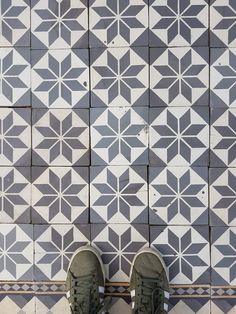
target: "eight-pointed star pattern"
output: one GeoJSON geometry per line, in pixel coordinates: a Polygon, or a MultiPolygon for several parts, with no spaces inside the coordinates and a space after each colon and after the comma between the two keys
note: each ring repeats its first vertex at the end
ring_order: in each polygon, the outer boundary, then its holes
{"type": "Polygon", "coordinates": [[[88,167],[72,167],[74,168],[66,167],[55,167],[49,168],[39,167],[32,167],[32,179],[34,180],[32,183],[32,219],[33,223],[64,223],[62,224],[71,223],[88,223],[88,167]]]}
{"type": "Polygon", "coordinates": [[[165,167],[167,168],[149,167],[149,203],[150,209],[149,220],[150,224],[167,225],[189,225],[193,224],[197,225],[208,224],[208,168],[204,167],[192,167],[191,169],[187,167],[165,167]]]}
{"type": "Polygon", "coordinates": [[[4,0],[0,2],[0,46],[16,46],[14,47],[23,46],[30,46],[30,5],[28,0],[4,0]]]}
{"type": "Polygon", "coordinates": [[[150,1],[149,22],[150,31],[149,34],[149,40],[150,46],[167,46],[171,47],[176,46],[208,46],[208,0],[152,0],[150,1]]]}
{"type": "Polygon", "coordinates": [[[147,46],[148,42],[148,6],[146,0],[90,0],[89,20],[90,22],[90,47],[101,47],[105,46],[109,47],[136,46],[147,46]]]}
{"type": "Polygon", "coordinates": [[[151,247],[158,250],[161,254],[166,264],[168,270],[170,283],[175,284],[210,283],[210,272],[209,265],[210,267],[209,240],[209,231],[208,226],[198,226],[194,227],[186,226],[172,226],[168,227],[152,226],[150,228],[150,241],[151,247]]]}
{"type": "Polygon", "coordinates": [[[189,106],[193,105],[208,106],[209,70],[209,49],[204,47],[189,48],[179,47],[177,48],[172,48],[168,49],[160,48],[151,48],[150,51],[150,105],[154,107],[167,106],[189,106]]]}
{"type": "Polygon", "coordinates": [[[33,165],[51,165],[55,166],[84,165],[89,165],[89,155],[88,151],[89,145],[89,129],[88,125],[89,117],[88,109],[75,109],[72,111],[69,109],[33,109],[33,122],[32,120],[33,128],[32,133],[33,159],[32,161],[33,165]]]}
{"type": "Polygon", "coordinates": [[[160,166],[187,166],[191,165],[198,166],[207,166],[209,157],[208,155],[209,137],[209,115],[208,108],[200,107],[191,108],[177,107],[171,108],[151,108],[149,121],[150,125],[149,138],[150,151],[149,154],[150,164],[160,166]]]}
{"type": "Polygon", "coordinates": [[[148,112],[147,108],[120,108],[119,107],[106,109],[100,108],[95,108],[91,109],[91,117],[90,121],[91,125],[91,161],[92,165],[128,165],[132,164],[147,165],[148,163],[148,112]]]}
{"type": "Polygon", "coordinates": [[[107,279],[112,282],[129,282],[129,277],[130,267],[133,259],[136,253],[141,249],[149,246],[149,229],[148,225],[140,224],[139,225],[135,224],[131,225],[125,224],[111,224],[107,225],[103,224],[91,224],[91,244],[100,252],[101,256],[105,269],[105,274],[107,279]]]}
{"type": "Polygon", "coordinates": [[[148,60],[149,53],[147,47],[135,47],[131,48],[113,48],[105,49],[101,48],[91,49],[90,59],[91,67],[91,107],[101,107],[110,106],[114,107],[118,104],[121,106],[148,106],[149,102],[149,93],[148,89],[149,83],[149,71],[148,60]]]}
{"type": "Polygon", "coordinates": [[[88,17],[87,0],[34,0],[31,6],[31,44],[33,49],[45,49],[49,48],[53,49],[70,48],[84,48],[88,47],[88,17]]]}
{"type": "Polygon", "coordinates": [[[52,108],[89,108],[89,94],[88,90],[89,86],[89,71],[88,50],[84,49],[73,49],[71,50],[52,50],[48,51],[44,50],[33,50],[32,53],[32,97],[32,107],[37,108],[47,107],[52,108]]]}
{"type": "Polygon", "coordinates": [[[144,166],[111,166],[105,167],[99,166],[101,167],[91,167],[90,174],[91,181],[90,182],[90,221],[93,223],[148,223],[148,211],[147,207],[148,203],[147,182],[147,168],[144,166]]]}

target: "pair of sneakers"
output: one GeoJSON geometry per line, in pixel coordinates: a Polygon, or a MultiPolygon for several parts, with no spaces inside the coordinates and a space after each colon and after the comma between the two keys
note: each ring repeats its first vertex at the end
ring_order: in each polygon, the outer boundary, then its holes
{"type": "MultiPolygon", "coordinates": [[[[90,246],[85,246],[77,250],[71,260],[68,269],[66,284],[67,292],[67,296],[72,314],[91,314],[108,313],[110,302],[109,298],[104,298],[105,274],[103,264],[100,256],[97,250],[90,246]]],[[[169,287],[166,268],[163,259],[157,251],[147,248],[137,253],[132,264],[130,274],[130,290],[132,302],[132,313],[159,314],[167,313],[168,309],[169,287]]]]}

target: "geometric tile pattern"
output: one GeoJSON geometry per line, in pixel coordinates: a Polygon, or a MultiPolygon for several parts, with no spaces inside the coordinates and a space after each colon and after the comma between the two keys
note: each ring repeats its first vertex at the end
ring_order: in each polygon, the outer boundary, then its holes
{"type": "Polygon", "coordinates": [[[193,105],[206,106],[208,105],[208,90],[209,84],[208,80],[209,76],[209,55],[208,48],[204,47],[188,48],[179,47],[177,48],[172,48],[168,49],[162,48],[150,48],[150,87],[151,91],[150,106],[156,107],[165,106],[178,106],[182,103],[184,107],[193,105]]]}
{"type": "Polygon", "coordinates": [[[149,84],[148,61],[148,47],[135,47],[133,48],[109,48],[111,49],[97,48],[91,49],[90,61],[91,67],[91,107],[117,106],[117,102],[121,106],[148,106],[148,88],[149,84]]]}
{"type": "Polygon", "coordinates": [[[165,167],[167,168],[149,167],[149,207],[150,205],[149,220],[150,224],[167,225],[188,225],[192,224],[197,225],[204,224],[208,224],[208,172],[206,167],[194,167],[190,168],[186,167],[165,167]]]}
{"type": "Polygon", "coordinates": [[[147,206],[148,204],[147,181],[147,168],[144,166],[111,166],[105,167],[100,166],[96,167],[91,167],[90,172],[90,219],[91,223],[148,223],[148,210],[147,206]]]}

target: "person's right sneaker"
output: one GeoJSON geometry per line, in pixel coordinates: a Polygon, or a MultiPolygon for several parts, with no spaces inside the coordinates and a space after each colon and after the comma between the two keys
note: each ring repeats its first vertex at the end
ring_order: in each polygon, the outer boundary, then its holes
{"type": "Polygon", "coordinates": [[[139,314],[139,313],[152,314],[163,314],[168,312],[169,286],[168,277],[166,267],[164,262],[159,252],[149,248],[147,248],[138,252],[134,258],[131,268],[130,275],[130,290],[132,301],[132,313],[139,314]]]}

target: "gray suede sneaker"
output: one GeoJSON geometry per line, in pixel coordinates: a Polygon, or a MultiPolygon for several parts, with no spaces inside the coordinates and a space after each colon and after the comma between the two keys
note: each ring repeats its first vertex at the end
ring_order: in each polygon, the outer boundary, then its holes
{"type": "Polygon", "coordinates": [[[67,296],[72,314],[91,314],[106,313],[109,304],[109,300],[103,300],[104,294],[105,279],[105,275],[101,258],[98,252],[93,248],[89,246],[85,246],[78,249],[74,254],[71,259],[68,269],[66,282],[67,296]]]}
{"type": "Polygon", "coordinates": [[[130,274],[130,290],[132,301],[132,313],[139,314],[139,313],[152,314],[163,314],[168,312],[169,286],[167,272],[165,264],[159,252],[156,251],[149,248],[147,248],[137,253],[132,264],[130,274]]]}

